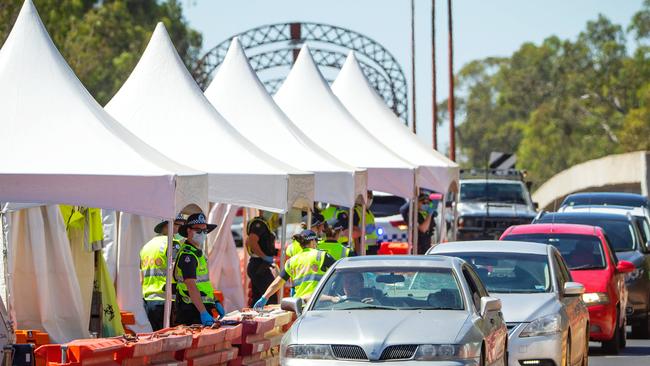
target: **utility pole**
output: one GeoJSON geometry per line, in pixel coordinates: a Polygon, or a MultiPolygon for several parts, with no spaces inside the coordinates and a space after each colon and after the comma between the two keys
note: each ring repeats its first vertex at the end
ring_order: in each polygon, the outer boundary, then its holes
{"type": "Polygon", "coordinates": [[[437,87],[436,82],[437,78],[436,71],[436,40],[435,7],[435,1],[437,0],[432,0],[431,9],[432,9],[431,13],[432,45],[432,145],[434,150],[437,150],[437,87]]]}
{"type": "Polygon", "coordinates": [[[449,35],[448,39],[449,57],[449,94],[448,103],[450,138],[450,159],[456,162],[455,130],[455,111],[454,88],[453,54],[453,33],[452,10],[452,0],[448,0],[448,31],[449,35]]]}
{"type": "Polygon", "coordinates": [[[416,77],[415,54],[415,0],[411,0],[411,49],[412,83],[412,132],[417,134],[416,121],[416,77]]]}

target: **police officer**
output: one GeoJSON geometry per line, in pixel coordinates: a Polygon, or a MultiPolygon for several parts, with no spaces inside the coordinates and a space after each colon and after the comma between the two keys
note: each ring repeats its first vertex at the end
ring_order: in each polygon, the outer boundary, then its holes
{"type": "MultiPolygon", "coordinates": [[[[274,275],[272,270],[274,267],[274,258],[277,253],[275,246],[275,236],[271,229],[267,220],[263,216],[262,212],[259,216],[255,217],[248,223],[247,230],[247,234],[246,249],[250,257],[247,269],[247,274],[251,281],[252,289],[252,299],[256,299],[261,296],[274,279],[274,275]]],[[[273,304],[277,303],[277,298],[274,296],[267,300],[273,304]]]]}
{"type": "MultiPolygon", "coordinates": [[[[418,210],[417,217],[418,217],[417,228],[418,229],[417,246],[415,254],[426,254],[427,250],[431,247],[433,234],[435,227],[435,221],[434,219],[437,215],[432,204],[430,197],[431,192],[423,190],[422,189],[419,195],[416,209],[418,210]]],[[[407,224],[410,222],[409,217],[409,205],[407,201],[400,209],[402,216],[407,224]]]]}
{"type": "Polygon", "coordinates": [[[293,238],[300,243],[303,249],[301,252],[287,261],[284,268],[279,276],[274,279],[273,281],[254,305],[254,309],[258,310],[262,310],[272,295],[282,288],[287,280],[291,279],[295,287],[295,297],[299,297],[307,301],[312,294],[328,268],[336,262],[330,255],[325,252],[315,249],[318,237],[312,230],[305,230],[293,238]]]}
{"type": "Polygon", "coordinates": [[[186,223],[180,227],[179,232],[181,236],[187,238],[182,245],[175,266],[175,275],[177,283],[176,308],[176,323],[186,325],[201,324],[205,326],[211,326],[214,322],[214,316],[222,317],[225,313],[223,307],[214,297],[214,291],[210,281],[207,258],[201,249],[206,241],[208,233],[215,229],[216,225],[208,224],[203,213],[189,215],[186,223]]]}
{"type": "Polygon", "coordinates": [[[340,213],[337,218],[334,218],[326,222],[324,226],[325,239],[318,242],[317,249],[326,252],[336,260],[350,256],[352,252],[349,248],[340,243],[338,239],[341,232],[348,224],[348,213],[340,213]]]}
{"type": "MultiPolygon", "coordinates": [[[[366,255],[377,255],[379,247],[378,238],[375,222],[375,217],[370,208],[372,204],[374,196],[373,191],[369,190],[367,192],[367,205],[365,215],[365,235],[366,255]]],[[[359,211],[359,216],[361,213],[361,207],[357,206],[359,211]]]]}
{"type": "MultiPolygon", "coordinates": [[[[145,311],[153,330],[156,331],[163,328],[164,318],[165,284],[166,286],[168,234],[169,227],[168,221],[162,221],[154,227],[154,231],[157,235],[143,246],[140,252],[140,263],[142,290],[145,311]]],[[[180,213],[174,221],[173,226],[174,237],[173,241],[172,258],[175,260],[180,248],[181,244],[178,238],[178,228],[186,222],[180,213]]]]}
{"type": "MultiPolygon", "coordinates": [[[[313,231],[320,237],[322,237],[323,231],[325,224],[325,220],[323,216],[319,213],[313,213],[312,218],[311,226],[307,228],[308,215],[303,216],[301,225],[304,230],[309,229],[313,231]]],[[[299,242],[294,239],[291,244],[286,248],[285,253],[287,257],[291,257],[299,253],[302,249],[302,248],[299,242]]]]}

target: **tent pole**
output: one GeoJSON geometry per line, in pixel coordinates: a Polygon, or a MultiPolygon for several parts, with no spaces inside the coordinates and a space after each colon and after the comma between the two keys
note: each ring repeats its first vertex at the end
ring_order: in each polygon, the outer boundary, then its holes
{"type": "MultiPolygon", "coordinates": [[[[280,236],[281,236],[281,244],[280,249],[281,247],[280,260],[280,272],[284,268],[286,259],[286,254],[287,232],[287,214],[286,212],[282,214],[282,224],[280,236]]],[[[278,294],[278,301],[281,302],[284,294],[284,287],[278,294]]]]}
{"type": "Polygon", "coordinates": [[[414,198],[413,211],[412,221],[413,223],[413,252],[410,254],[418,254],[418,242],[419,230],[418,215],[419,209],[418,205],[417,194],[415,200],[414,198]]]}
{"type": "Polygon", "coordinates": [[[172,280],[174,264],[173,261],[173,225],[175,218],[173,217],[168,221],[167,248],[167,271],[166,275],[165,296],[164,311],[163,328],[169,328],[170,326],[172,299],[172,280]]]}
{"type": "Polygon", "coordinates": [[[361,251],[356,249],[356,242],[354,241],[353,234],[353,227],[354,229],[353,222],[354,206],[353,206],[349,209],[348,220],[348,246],[350,249],[356,251],[354,252],[360,255],[361,251]]]}
{"type": "Polygon", "coordinates": [[[1,238],[3,246],[2,248],[3,272],[5,289],[6,309],[9,320],[8,328],[12,330],[8,336],[8,342],[11,343],[15,342],[15,335],[13,331],[13,327],[16,323],[13,317],[10,283],[9,264],[9,246],[7,229],[8,227],[8,222],[6,218],[6,212],[0,206],[0,226],[1,238]]]}
{"type": "Polygon", "coordinates": [[[311,226],[312,218],[313,214],[311,209],[308,209],[307,214],[307,219],[306,226],[307,224],[307,229],[311,229],[312,224],[311,226]]]}
{"type": "Polygon", "coordinates": [[[407,233],[408,239],[408,254],[412,254],[413,244],[413,239],[414,229],[413,231],[414,226],[412,218],[413,218],[414,204],[414,199],[411,199],[409,203],[408,222],[408,235],[407,233]]]}
{"type": "Polygon", "coordinates": [[[361,251],[362,255],[366,255],[367,250],[366,239],[365,240],[366,232],[365,228],[366,224],[366,203],[364,202],[362,203],[361,218],[361,236],[360,234],[361,251]]]}

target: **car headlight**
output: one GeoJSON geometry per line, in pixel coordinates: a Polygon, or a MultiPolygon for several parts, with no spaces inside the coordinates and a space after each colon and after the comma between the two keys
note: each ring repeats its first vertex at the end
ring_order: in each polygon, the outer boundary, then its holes
{"type": "Polygon", "coordinates": [[[308,359],[330,360],[334,359],[330,345],[297,345],[295,344],[286,346],[283,350],[283,358],[308,359]]]}
{"type": "Polygon", "coordinates": [[[629,273],[625,274],[625,282],[628,283],[633,282],[642,277],[644,272],[643,268],[636,268],[634,271],[629,273]]]}
{"type": "Polygon", "coordinates": [[[598,292],[599,293],[585,293],[582,295],[582,299],[585,304],[585,305],[590,306],[608,304],[609,302],[609,298],[607,294],[598,292]]]}
{"type": "Polygon", "coordinates": [[[527,325],[525,329],[520,333],[519,337],[525,337],[542,336],[554,334],[560,331],[561,318],[559,314],[553,314],[551,315],[545,316],[537,319],[527,325]]]}
{"type": "Polygon", "coordinates": [[[466,344],[433,344],[419,345],[414,356],[414,360],[421,361],[457,360],[479,358],[481,353],[481,343],[468,343],[466,344]]]}

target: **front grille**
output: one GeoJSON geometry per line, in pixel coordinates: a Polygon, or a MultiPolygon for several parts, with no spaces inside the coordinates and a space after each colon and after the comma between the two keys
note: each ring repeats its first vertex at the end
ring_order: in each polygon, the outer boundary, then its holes
{"type": "Polygon", "coordinates": [[[412,358],[417,349],[417,345],[393,345],[395,346],[390,346],[384,349],[381,355],[380,360],[404,360],[412,358]]]}
{"type": "Polygon", "coordinates": [[[366,360],[368,359],[365,352],[361,347],[352,345],[332,345],[331,347],[334,355],[337,359],[350,360],[366,360]]]}

